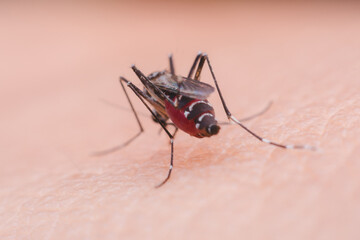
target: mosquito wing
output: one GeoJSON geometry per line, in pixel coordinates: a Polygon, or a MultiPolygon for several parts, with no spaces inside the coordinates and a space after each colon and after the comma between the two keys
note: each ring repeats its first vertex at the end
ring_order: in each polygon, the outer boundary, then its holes
{"type": "Polygon", "coordinates": [[[191,79],[187,78],[182,78],[185,80],[181,82],[180,87],[180,94],[191,98],[195,98],[203,100],[208,98],[211,93],[214,92],[214,87],[206,83],[191,79]]]}
{"type": "Polygon", "coordinates": [[[157,78],[154,84],[163,90],[174,93],[177,93],[186,97],[203,100],[208,98],[210,94],[214,91],[214,88],[210,85],[203,82],[198,81],[180,76],[172,77],[166,74],[157,78]]]}

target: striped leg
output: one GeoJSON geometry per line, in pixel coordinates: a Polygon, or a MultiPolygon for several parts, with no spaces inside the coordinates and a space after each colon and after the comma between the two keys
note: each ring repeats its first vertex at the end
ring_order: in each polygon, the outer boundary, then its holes
{"type": "Polygon", "coordinates": [[[316,150],[316,148],[312,146],[308,145],[302,145],[284,144],[280,144],[267,139],[260,136],[249,129],[245,126],[237,119],[232,115],[227,106],[225,102],[219,87],[211,65],[208,57],[207,54],[203,54],[200,63],[203,58],[207,59],[206,60],[208,65],[213,79],[220,98],[224,109],[229,120],[230,120],[237,124],[249,133],[259,140],[265,143],[273,145],[281,148],[290,149],[301,149],[316,150]]]}
{"type": "Polygon", "coordinates": [[[170,178],[173,167],[173,162],[174,142],[174,138],[172,134],[168,131],[165,125],[157,116],[151,109],[144,99],[148,98],[143,94],[143,92],[142,91],[129,81],[122,77],[120,77],[120,82],[122,85],[123,87],[123,83],[121,82],[125,82],[126,84],[135,94],[141,101],[150,112],[155,119],[156,119],[168,136],[170,138],[171,150],[170,164],[168,174],[166,178],[159,184],[155,187],[160,187],[166,183],[169,179],[170,178]]]}
{"type": "MultiPolygon", "coordinates": [[[[195,59],[195,60],[190,71],[189,76],[191,77],[196,65],[200,58],[200,61],[198,65],[194,79],[200,81],[200,77],[203,67],[204,64],[207,57],[208,56],[204,53],[199,52],[195,59]]],[[[247,117],[243,118],[238,121],[242,122],[247,121],[255,118],[265,113],[271,107],[272,103],[271,100],[266,107],[266,108],[261,111],[260,112],[247,117]]],[[[218,124],[223,125],[231,124],[228,122],[221,122],[218,124]]]]}

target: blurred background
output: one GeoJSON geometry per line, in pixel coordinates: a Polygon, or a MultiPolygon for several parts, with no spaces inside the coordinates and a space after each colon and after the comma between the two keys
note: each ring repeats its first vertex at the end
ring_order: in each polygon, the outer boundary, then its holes
{"type": "MultiPolygon", "coordinates": [[[[359,130],[360,48],[360,5],[355,2],[348,3],[334,2],[299,3],[234,1],[51,1],[1,1],[0,6],[0,158],[1,214],[0,235],[7,239],[25,239],[30,234],[35,239],[68,239],[72,237],[92,239],[104,233],[105,239],[122,236],[144,237],[151,233],[158,238],[169,236],[180,239],[184,232],[190,231],[200,238],[218,238],[224,236],[235,239],[242,232],[246,238],[270,239],[282,232],[287,239],[336,239],[340,238],[355,239],[359,236],[359,194],[358,163],[345,165],[346,170],[340,172],[334,171],[348,159],[355,159],[359,154],[359,130]],[[153,216],[144,217],[143,222],[132,216],[143,214],[142,210],[122,210],[110,205],[126,194],[131,200],[140,196],[138,191],[126,192],[128,179],[125,175],[130,172],[132,182],[139,178],[146,189],[151,188],[166,172],[168,151],[164,134],[156,141],[158,128],[146,119],[144,124],[150,133],[129,150],[100,160],[89,157],[90,152],[109,147],[125,141],[136,132],[137,126],[130,111],[111,108],[104,100],[129,108],[118,82],[118,77],[122,75],[141,86],[130,68],[133,63],[146,74],[168,67],[168,53],[174,55],[176,73],[187,75],[195,55],[200,51],[208,53],[230,109],[239,117],[245,117],[260,110],[272,99],[275,103],[268,117],[253,121],[257,131],[276,139],[322,146],[325,141],[325,155],[292,154],[295,166],[267,148],[261,151],[256,142],[245,134],[224,129],[222,138],[207,140],[199,149],[189,148],[199,141],[189,142],[189,137],[180,134],[177,146],[186,154],[177,158],[180,162],[179,178],[187,174],[185,170],[203,172],[191,169],[191,157],[200,154],[194,164],[210,172],[208,193],[193,196],[171,181],[180,199],[188,199],[185,205],[197,204],[212,191],[217,197],[225,193],[243,200],[237,203],[237,209],[244,217],[234,216],[231,211],[218,206],[230,206],[226,199],[206,202],[180,219],[164,224],[176,214],[176,205],[162,210],[162,217],[154,219],[157,225],[165,224],[165,229],[158,231],[130,227],[131,223],[152,225],[153,216]],[[72,209],[87,199],[79,197],[74,203],[67,196],[62,200],[36,201],[37,197],[45,198],[57,186],[69,181],[62,191],[74,187],[71,192],[79,192],[72,180],[77,173],[86,182],[98,179],[90,174],[115,177],[110,182],[121,183],[110,200],[100,200],[110,206],[102,216],[97,210],[98,203],[88,205],[74,216],[77,220],[90,219],[83,231],[70,231],[72,209]],[[251,184],[257,184],[258,165],[236,165],[237,172],[219,179],[216,174],[222,175],[231,168],[235,156],[243,161],[260,158],[257,154],[278,160],[276,167],[259,161],[265,172],[271,172],[265,185],[274,187],[275,200],[260,191],[253,195],[251,184]],[[151,173],[140,174],[138,169],[144,164],[150,168],[161,170],[155,178],[151,173]],[[48,205],[52,214],[33,217],[38,209],[43,209],[38,202],[48,205]],[[289,175],[278,175],[279,166],[289,166],[289,175]],[[206,233],[209,228],[218,224],[219,218],[227,225],[206,233]],[[299,170],[294,159],[304,163],[308,159],[313,162],[299,170]],[[284,204],[289,207],[289,215],[278,215],[284,204]],[[122,224],[108,229],[100,223],[115,224],[121,218],[122,224]],[[292,205],[290,196],[305,196],[292,205]],[[233,181],[240,176],[247,176],[251,181],[233,181]],[[213,215],[207,215],[214,203],[217,208],[213,215]],[[339,204],[340,200],[349,204],[346,208],[339,204]],[[221,152],[220,158],[210,157],[221,152]],[[268,225],[270,219],[274,219],[274,225],[268,225]],[[297,187],[284,187],[291,183],[297,187]],[[230,145],[230,151],[222,150],[230,145]],[[201,151],[209,153],[205,158],[201,151]]],[[[216,95],[210,98],[217,110],[219,120],[226,119],[216,95]]],[[[205,70],[202,80],[212,84],[209,73],[205,70]]],[[[101,193],[84,190],[85,195],[100,197],[101,193]]],[[[151,199],[141,195],[148,207],[152,209],[151,199]]],[[[172,199],[173,194],[169,188],[169,193],[159,196],[172,199]]],[[[194,189],[201,189],[201,182],[194,181],[194,189]]],[[[136,107],[146,113],[139,102],[134,100],[136,107]]],[[[117,203],[127,205],[128,199],[117,203]]],[[[190,171],[189,176],[196,177],[196,173],[190,171]]],[[[111,185],[106,182],[101,188],[111,185]]]]}

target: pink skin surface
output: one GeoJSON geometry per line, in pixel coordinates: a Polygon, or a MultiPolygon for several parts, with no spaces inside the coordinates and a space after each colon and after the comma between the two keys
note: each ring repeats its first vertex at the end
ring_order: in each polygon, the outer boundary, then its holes
{"type": "MultiPolygon", "coordinates": [[[[360,5],[333,3],[301,4],[216,2],[146,2],[118,3],[114,2],[84,3],[22,3],[1,1],[0,6],[0,110],[0,239],[282,239],[360,239],[360,5]],[[179,131],[174,143],[174,167],[171,179],[159,189],[153,188],[166,177],[170,158],[170,148],[167,137],[151,119],[147,111],[132,93],[128,92],[140,116],[145,132],[129,146],[110,155],[95,158],[92,153],[124,142],[140,131],[118,81],[120,74],[141,87],[130,66],[134,64],[146,74],[167,68],[167,55],[173,52],[176,74],[186,75],[198,50],[207,51],[230,111],[238,118],[249,116],[264,108],[271,99],[274,103],[270,110],[256,119],[246,122],[246,126],[265,138],[282,143],[315,145],[319,151],[284,150],[262,143],[236,125],[223,126],[217,136],[199,139],[179,131]],[[118,104],[116,108],[107,102],[118,104]]],[[[212,94],[209,99],[215,110],[218,121],[227,121],[217,94],[212,94]]],[[[201,80],[213,85],[209,70],[205,66],[201,80]]]]}

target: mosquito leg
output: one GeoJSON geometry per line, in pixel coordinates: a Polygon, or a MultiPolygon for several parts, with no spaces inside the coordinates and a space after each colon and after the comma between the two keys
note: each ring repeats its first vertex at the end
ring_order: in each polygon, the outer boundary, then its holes
{"type": "Polygon", "coordinates": [[[170,71],[172,75],[175,75],[175,71],[174,67],[172,54],[170,54],[169,57],[169,61],[170,71]]]}
{"type": "MultiPolygon", "coordinates": [[[[200,59],[200,61],[198,66],[197,69],[194,80],[200,80],[200,76],[203,68],[203,66],[207,57],[207,55],[205,54],[199,53],[196,58],[194,63],[193,67],[195,66],[198,60],[199,57],[200,59]]],[[[245,118],[238,120],[241,122],[250,120],[258,116],[263,114],[264,113],[269,109],[272,104],[272,102],[270,102],[265,109],[264,109],[260,112],[245,118]]],[[[228,122],[219,123],[222,125],[226,125],[231,123],[228,122]]]]}
{"type": "Polygon", "coordinates": [[[200,75],[205,61],[206,55],[207,54],[202,54],[200,60],[200,61],[195,74],[194,80],[196,80],[200,81],[200,75]]]}
{"type": "MultiPolygon", "coordinates": [[[[175,72],[173,60],[172,54],[169,55],[169,60],[170,70],[173,77],[175,77],[175,72]]],[[[175,105],[177,106],[177,103],[181,100],[179,99],[180,93],[178,93],[177,96],[177,101],[175,101],[175,105]]],[[[178,91],[180,91],[180,87],[182,83],[181,82],[179,83],[178,81],[178,91]]]]}
{"type": "MultiPolygon", "coordinates": [[[[178,131],[178,129],[175,125],[175,129],[173,133],[172,134],[174,140],[175,138],[175,137],[178,131]]],[[[171,145],[171,142],[170,143],[171,145]]]]}
{"type": "Polygon", "coordinates": [[[139,136],[140,136],[143,131],[141,131],[136,134],[136,135],[132,137],[128,140],[120,145],[113,147],[109,149],[99,151],[92,154],[92,156],[101,156],[109,154],[119,150],[127,146],[128,145],[139,136]]]}
{"type": "Polygon", "coordinates": [[[170,139],[171,147],[171,153],[170,164],[167,177],[158,185],[156,186],[157,188],[160,187],[165,184],[168,180],[170,178],[173,167],[173,153],[174,139],[173,135],[169,132],[164,124],[151,109],[147,103],[145,102],[144,98],[146,99],[142,91],[129,81],[122,77],[120,79],[121,84],[123,82],[125,82],[127,86],[131,89],[132,89],[135,94],[141,101],[150,112],[153,116],[158,122],[162,127],[170,139]]]}
{"type": "Polygon", "coordinates": [[[249,133],[259,140],[265,143],[273,145],[281,148],[290,149],[301,149],[316,150],[316,148],[312,146],[308,145],[299,145],[285,144],[281,144],[271,141],[260,136],[255,133],[242,124],[239,120],[234,117],[229,110],[225,102],[219,87],[208,57],[205,53],[203,56],[205,57],[211,73],[213,79],[220,98],[224,109],[229,120],[230,120],[237,124],[249,133]]]}
{"type": "MultiPolygon", "coordinates": [[[[173,135],[173,139],[175,139],[175,137],[178,131],[178,129],[176,126],[175,129],[172,135],[173,135]]],[[[159,135],[161,132],[162,129],[163,131],[162,127],[159,131],[159,135]]],[[[171,124],[166,124],[169,125],[171,124]]],[[[174,124],[174,126],[175,126],[175,125],[174,124]]],[[[171,145],[171,142],[170,143],[171,145]]]]}
{"type": "Polygon", "coordinates": [[[238,120],[241,122],[247,121],[255,118],[263,114],[269,110],[272,105],[272,101],[270,101],[266,107],[261,111],[250,116],[240,119],[238,120]]]}
{"type": "MultiPolygon", "coordinates": [[[[99,151],[94,153],[93,155],[96,156],[100,156],[112,153],[119,150],[128,145],[133,141],[139,136],[140,136],[144,129],[141,123],[137,113],[131,101],[123,84],[122,81],[120,81],[121,85],[126,97],[133,112],[140,129],[140,131],[134,136],[125,142],[119,145],[106,150],[99,151]]],[[[144,97],[147,97],[142,93],[141,91],[141,95],[144,97]]],[[[125,79],[122,77],[120,77],[120,79],[125,79]]]]}
{"type": "Polygon", "coordinates": [[[187,77],[187,78],[191,78],[196,66],[198,61],[202,54],[203,53],[199,52],[196,57],[193,64],[187,77]]]}
{"type": "Polygon", "coordinates": [[[178,131],[178,128],[176,126],[175,129],[172,135],[173,135],[173,137],[174,139],[178,131]]]}
{"type": "MultiPolygon", "coordinates": [[[[199,80],[203,67],[205,60],[207,57],[207,55],[205,54],[199,53],[196,58],[193,65],[194,68],[197,63],[197,62],[200,57],[200,62],[197,68],[197,70],[195,76],[195,80],[199,80]]],[[[269,109],[272,104],[272,102],[270,102],[265,109],[264,109],[260,112],[245,118],[238,120],[241,122],[250,120],[258,116],[263,114],[264,113],[269,109]]],[[[218,124],[223,125],[227,125],[231,123],[227,122],[221,122],[218,124]]]]}
{"type": "Polygon", "coordinates": [[[173,156],[174,140],[171,136],[170,138],[171,150],[171,155],[170,164],[167,177],[159,184],[154,187],[158,188],[165,184],[169,179],[170,178],[173,167],[173,156]]]}
{"type": "MultiPolygon", "coordinates": [[[[270,101],[266,107],[259,112],[252,115],[238,120],[238,121],[243,122],[248,121],[257,117],[263,114],[269,110],[272,104],[272,101],[270,101]]],[[[229,125],[232,123],[228,122],[218,122],[219,125],[229,125]]]]}
{"type": "MultiPolygon", "coordinates": [[[[166,122],[165,126],[167,127],[168,126],[174,126],[174,128],[178,128],[175,126],[176,125],[170,122],[166,122]]],[[[159,132],[159,136],[160,135],[163,129],[162,126],[159,130],[158,134],[159,132]]],[[[174,134],[173,135],[172,133],[173,137],[175,137],[174,134]]]]}

